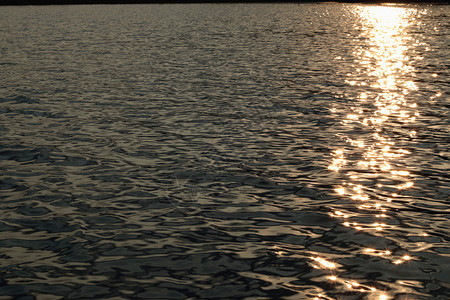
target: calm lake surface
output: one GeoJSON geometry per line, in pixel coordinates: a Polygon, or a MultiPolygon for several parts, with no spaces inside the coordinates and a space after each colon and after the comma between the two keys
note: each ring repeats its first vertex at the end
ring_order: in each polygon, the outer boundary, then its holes
{"type": "Polygon", "coordinates": [[[0,299],[450,299],[450,115],[450,6],[378,6],[326,3],[322,4],[215,4],[0,7],[0,299]]]}

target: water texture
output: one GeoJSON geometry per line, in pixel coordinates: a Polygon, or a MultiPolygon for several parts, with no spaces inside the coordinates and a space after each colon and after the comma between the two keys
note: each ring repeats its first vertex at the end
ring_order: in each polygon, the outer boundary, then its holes
{"type": "Polygon", "coordinates": [[[449,147],[450,6],[379,6],[324,3],[320,4],[234,4],[1,7],[0,17],[0,299],[450,299],[450,222],[449,147]]]}

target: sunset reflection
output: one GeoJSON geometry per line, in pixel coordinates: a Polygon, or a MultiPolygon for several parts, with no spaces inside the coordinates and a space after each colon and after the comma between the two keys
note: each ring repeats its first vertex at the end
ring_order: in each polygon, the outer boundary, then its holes
{"type": "MultiPolygon", "coordinates": [[[[341,113],[342,138],[347,146],[332,150],[328,170],[342,174],[342,183],[335,187],[335,192],[340,198],[354,201],[354,207],[346,210],[342,207],[336,208],[329,215],[342,220],[342,226],[358,231],[363,231],[376,236],[386,235],[397,226],[389,222],[390,208],[395,198],[403,191],[415,187],[410,172],[399,166],[405,157],[411,154],[409,150],[403,148],[398,140],[397,128],[403,124],[414,123],[419,114],[417,104],[409,102],[408,95],[418,89],[413,79],[415,71],[407,50],[413,45],[412,37],[408,35],[407,29],[415,19],[415,9],[390,6],[359,6],[352,11],[360,17],[360,24],[355,26],[361,33],[360,38],[365,41],[363,45],[353,51],[354,60],[359,66],[352,72],[346,75],[345,83],[360,91],[356,98],[345,110],[335,108],[333,113],[341,113]]],[[[327,279],[335,283],[341,283],[346,289],[369,293],[369,299],[391,299],[389,294],[351,279],[341,279],[338,274],[331,274],[327,279]]],[[[412,259],[408,254],[395,255],[389,249],[376,249],[368,247],[361,250],[364,256],[385,260],[395,265],[403,264],[412,259]]],[[[411,130],[403,135],[409,138],[415,136],[416,132],[411,130]]]]}
{"type": "MultiPolygon", "coordinates": [[[[411,44],[411,38],[405,30],[415,19],[414,14],[415,10],[401,7],[385,6],[366,6],[355,8],[354,12],[360,17],[361,23],[358,28],[362,31],[361,36],[367,41],[365,46],[355,49],[354,53],[355,61],[361,66],[347,76],[346,83],[350,85],[363,86],[369,85],[367,90],[363,90],[357,98],[360,102],[353,105],[340,124],[349,128],[349,133],[355,125],[362,125],[368,134],[359,136],[351,135],[342,137],[352,149],[336,149],[331,154],[332,158],[328,169],[337,172],[346,173],[348,180],[334,189],[339,196],[350,198],[356,202],[365,202],[357,206],[361,210],[379,210],[382,214],[377,213],[376,218],[385,217],[387,209],[380,203],[389,203],[393,201],[390,197],[374,198],[374,189],[381,192],[384,188],[392,191],[391,197],[397,197],[399,192],[413,187],[414,183],[409,177],[409,171],[396,168],[397,162],[411,152],[396,145],[395,138],[387,133],[386,128],[391,128],[397,124],[412,123],[418,115],[416,103],[409,103],[406,96],[417,88],[412,78],[415,68],[409,63],[411,58],[407,55],[407,51],[411,44]],[[367,181],[369,177],[376,180],[386,173],[390,174],[395,180],[401,182],[394,185],[385,185],[377,182],[375,186],[357,183],[367,181]]],[[[369,230],[374,228],[378,231],[382,231],[389,226],[383,223],[376,222],[364,225],[346,220],[345,225],[358,224],[353,227],[359,230],[369,230]]],[[[411,130],[407,135],[414,136],[416,131],[411,130]]],[[[341,217],[338,213],[334,217],[341,217]]]]}
{"type": "Polygon", "coordinates": [[[311,257],[312,260],[318,263],[313,265],[316,268],[335,269],[336,268],[336,264],[325,259],[321,257],[311,257]]]}

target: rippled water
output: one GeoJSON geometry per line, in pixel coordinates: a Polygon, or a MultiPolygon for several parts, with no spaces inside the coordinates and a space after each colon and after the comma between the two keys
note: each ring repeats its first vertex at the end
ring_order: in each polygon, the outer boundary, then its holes
{"type": "Polygon", "coordinates": [[[200,4],[196,5],[152,5],[8,7],[0,8],[0,299],[44,299],[75,298],[118,299],[448,299],[450,292],[450,224],[449,145],[450,6],[373,6],[338,4],[200,4]]]}

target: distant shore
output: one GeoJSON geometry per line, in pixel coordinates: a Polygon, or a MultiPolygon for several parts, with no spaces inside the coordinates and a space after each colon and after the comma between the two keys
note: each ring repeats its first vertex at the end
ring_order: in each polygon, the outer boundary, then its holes
{"type": "Polygon", "coordinates": [[[227,0],[173,0],[4,0],[0,0],[0,6],[34,5],[75,5],[98,4],[168,4],[187,3],[185,4],[194,3],[307,3],[328,2],[351,3],[374,4],[390,3],[395,4],[409,4],[407,3],[416,4],[447,4],[447,1],[431,1],[419,0],[397,1],[382,1],[370,0],[366,1],[362,0],[359,1],[355,0],[331,1],[320,1],[284,0],[280,1],[268,0],[255,0],[251,1],[227,0]]]}

